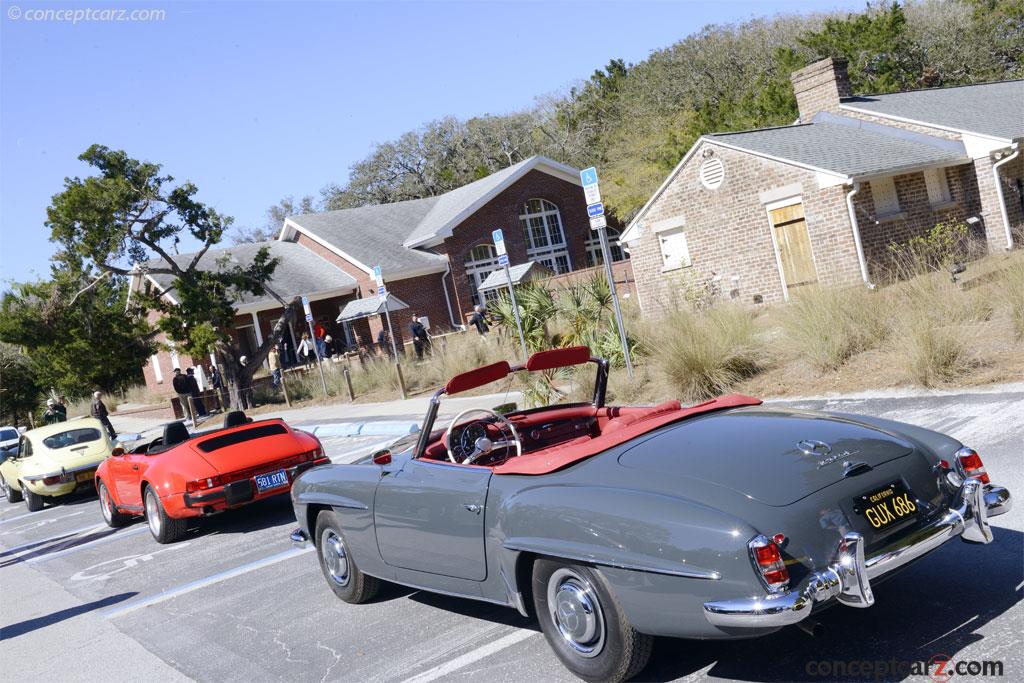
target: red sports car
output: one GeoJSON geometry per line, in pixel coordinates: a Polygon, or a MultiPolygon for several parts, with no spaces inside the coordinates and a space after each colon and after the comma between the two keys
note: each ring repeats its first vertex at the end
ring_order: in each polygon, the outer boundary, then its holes
{"type": "Polygon", "coordinates": [[[254,422],[239,411],[226,414],[223,428],[192,434],[179,421],[167,424],[161,437],[128,453],[118,447],[98,468],[95,478],[102,514],[109,527],[125,525],[135,516],[144,515],[154,538],[161,543],[172,543],[185,535],[188,518],[210,515],[289,491],[296,476],[310,467],[329,462],[318,439],[311,434],[291,428],[279,418],[254,422]]]}

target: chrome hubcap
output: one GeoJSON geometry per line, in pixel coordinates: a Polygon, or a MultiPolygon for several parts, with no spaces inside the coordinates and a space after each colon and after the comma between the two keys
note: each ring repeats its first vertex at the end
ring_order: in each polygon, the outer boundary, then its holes
{"type": "Polygon", "coordinates": [[[347,555],[344,543],[340,536],[332,529],[326,529],[321,540],[321,554],[331,579],[340,586],[346,586],[349,581],[349,569],[347,555]]]}
{"type": "Polygon", "coordinates": [[[602,610],[593,587],[581,576],[568,568],[561,568],[554,573],[548,583],[548,607],[553,622],[564,641],[582,657],[593,657],[601,652],[605,639],[605,625],[602,610]]]}
{"type": "Polygon", "coordinates": [[[110,521],[112,515],[111,504],[108,492],[105,485],[100,487],[100,494],[101,510],[105,520],[110,521]]]}
{"type": "Polygon", "coordinates": [[[154,535],[159,535],[160,531],[160,520],[158,503],[155,494],[147,491],[145,507],[147,520],[151,530],[154,535]]]}

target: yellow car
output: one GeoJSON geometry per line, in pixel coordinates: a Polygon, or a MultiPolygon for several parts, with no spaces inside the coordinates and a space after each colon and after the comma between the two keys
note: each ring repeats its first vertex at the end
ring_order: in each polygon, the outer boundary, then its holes
{"type": "Polygon", "coordinates": [[[0,486],[10,503],[24,499],[29,512],[43,509],[45,499],[69,494],[79,487],[92,488],[95,472],[99,464],[109,456],[116,445],[98,420],[90,417],[49,425],[27,431],[21,436],[17,450],[10,453],[0,464],[0,486]]]}

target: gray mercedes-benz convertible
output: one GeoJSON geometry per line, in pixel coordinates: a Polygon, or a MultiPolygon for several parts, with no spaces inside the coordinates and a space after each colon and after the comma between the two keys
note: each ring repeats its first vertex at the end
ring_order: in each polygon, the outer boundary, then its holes
{"type": "Polygon", "coordinates": [[[305,472],[293,483],[292,496],[299,527],[291,536],[296,543],[314,542],[327,584],[344,602],[361,603],[372,598],[383,580],[441,593],[506,605],[536,618],[555,653],[570,670],[587,681],[620,681],[639,673],[649,658],[653,636],[708,639],[747,638],[796,624],[813,629],[813,613],[833,604],[865,609],[873,604],[872,584],[956,537],[970,543],[990,543],[993,537],[988,518],[1010,510],[1010,492],[991,483],[979,455],[949,436],[906,424],[861,416],[775,409],[747,396],[732,395],[687,408],[674,401],[651,407],[605,406],[608,363],[581,346],[535,353],[522,366],[498,362],[454,377],[434,395],[421,432],[356,464],[323,466],[305,472]],[[433,430],[442,397],[482,386],[520,371],[542,371],[590,362],[597,366],[593,402],[502,413],[489,410],[464,410],[443,430],[433,430]]]}

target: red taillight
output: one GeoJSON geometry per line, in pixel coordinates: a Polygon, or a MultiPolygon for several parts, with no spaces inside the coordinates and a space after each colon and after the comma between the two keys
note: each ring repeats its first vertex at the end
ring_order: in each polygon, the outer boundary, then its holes
{"type": "Polygon", "coordinates": [[[781,555],[779,546],[772,540],[760,534],[749,542],[749,547],[754,564],[760,574],[765,585],[771,593],[782,592],[788,588],[789,574],[781,555]]]}
{"type": "Polygon", "coordinates": [[[967,448],[962,448],[957,453],[957,458],[965,477],[973,477],[979,479],[984,485],[991,482],[981,458],[974,450],[967,448]]]}
{"type": "Polygon", "coordinates": [[[220,476],[186,482],[186,492],[190,493],[214,488],[220,485],[220,476]]]}
{"type": "Polygon", "coordinates": [[[45,485],[54,485],[65,481],[64,475],[58,475],[56,476],[45,477],[41,482],[45,485]]]}
{"type": "Polygon", "coordinates": [[[319,446],[313,450],[306,453],[306,461],[314,461],[322,457],[323,457],[323,448],[319,446]]]}

